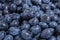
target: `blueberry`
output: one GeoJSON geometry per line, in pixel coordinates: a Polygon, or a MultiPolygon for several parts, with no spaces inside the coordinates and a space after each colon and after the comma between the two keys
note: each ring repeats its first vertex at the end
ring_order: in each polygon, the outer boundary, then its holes
{"type": "Polygon", "coordinates": [[[22,0],[14,0],[14,2],[15,4],[20,6],[20,5],[22,2],[22,0]]]}
{"type": "Polygon", "coordinates": [[[0,3],[0,10],[3,10],[2,3],[0,3]]]}
{"type": "Polygon", "coordinates": [[[44,4],[45,3],[50,3],[50,0],[42,0],[44,4]]]}
{"type": "Polygon", "coordinates": [[[12,17],[14,20],[19,20],[20,18],[20,14],[16,13],[14,13],[13,12],[12,17]]]}
{"type": "Polygon", "coordinates": [[[59,16],[58,23],[59,25],[60,23],[60,18],[59,16]]]}
{"type": "Polygon", "coordinates": [[[36,12],[35,11],[35,15],[34,13],[35,17],[39,18],[42,14],[43,15],[44,12],[41,10],[36,12]]]}
{"type": "Polygon", "coordinates": [[[20,31],[21,30],[17,27],[10,27],[9,30],[9,34],[14,35],[12,36],[19,35],[20,31]]]}
{"type": "Polygon", "coordinates": [[[4,16],[0,16],[0,21],[4,21],[4,16]]]}
{"type": "Polygon", "coordinates": [[[41,38],[43,38],[47,39],[51,37],[54,31],[54,29],[52,28],[46,28],[48,29],[44,29],[41,34],[41,38]]]}
{"type": "Polygon", "coordinates": [[[54,12],[51,10],[47,10],[46,12],[49,16],[54,15],[54,12]]]}
{"type": "Polygon", "coordinates": [[[22,30],[21,34],[22,38],[26,40],[30,40],[32,37],[32,33],[31,32],[26,30],[22,30]]]}
{"type": "Polygon", "coordinates": [[[60,25],[56,25],[58,26],[56,27],[57,33],[60,33],[60,25]]]}
{"type": "Polygon", "coordinates": [[[41,4],[42,0],[31,0],[33,4],[37,5],[41,5],[42,3],[41,4]]]}
{"type": "Polygon", "coordinates": [[[54,8],[54,13],[58,15],[60,14],[60,10],[56,8],[55,10],[54,8]]]}
{"type": "Polygon", "coordinates": [[[17,7],[17,12],[21,12],[22,8],[23,7],[17,7]]]}
{"type": "Polygon", "coordinates": [[[13,36],[11,35],[5,35],[7,36],[3,39],[6,40],[13,40],[13,36]]]}
{"type": "Polygon", "coordinates": [[[4,21],[8,23],[10,23],[12,20],[12,18],[10,14],[6,14],[4,17],[4,21]]]}
{"type": "Polygon", "coordinates": [[[30,30],[31,30],[32,33],[37,34],[41,32],[41,27],[39,25],[35,25],[33,26],[32,26],[30,30]]]}
{"type": "Polygon", "coordinates": [[[8,27],[8,24],[2,21],[0,21],[0,30],[4,30],[8,29],[9,25],[8,27]]]}
{"type": "Polygon", "coordinates": [[[27,30],[30,29],[30,24],[22,24],[21,27],[22,30],[25,29],[27,30]]]}
{"type": "Polygon", "coordinates": [[[27,20],[25,20],[21,23],[24,24],[29,24],[27,20]]]}
{"type": "Polygon", "coordinates": [[[47,40],[56,40],[56,38],[57,37],[53,36],[52,37],[47,40]]]}
{"type": "Polygon", "coordinates": [[[23,9],[23,13],[21,13],[22,18],[26,18],[25,19],[34,17],[34,10],[33,12],[31,8],[29,8],[24,10],[23,9]]]}
{"type": "Polygon", "coordinates": [[[22,0],[24,4],[29,4],[27,5],[32,6],[31,0],[22,0]]]}
{"type": "Polygon", "coordinates": [[[30,19],[29,22],[31,25],[37,25],[39,22],[38,18],[35,17],[35,18],[30,19]]]}
{"type": "Polygon", "coordinates": [[[53,28],[57,27],[58,24],[55,22],[53,21],[49,23],[49,26],[53,28]]]}
{"type": "Polygon", "coordinates": [[[39,11],[40,9],[40,7],[39,6],[35,6],[35,5],[30,8],[34,11],[39,11]]]}
{"type": "Polygon", "coordinates": [[[19,21],[17,20],[13,20],[10,24],[10,26],[19,26],[19,21]]]}
{"type": "Polygon", "coordinates": [[[30,8],[29,7],[29,5],[27,4],[23,4],[23,10],[26,9],[30,8]]]}
{"type": "Polygon", "coordinates": [[[6,32],[4,31],[0,31],[0,40],[1,40],[6,36],[6,32]]]}
{"type": "Polygon", "coordinates": [[[49,2],[49,4],[51,7],[51,9],[55,9],[56,8],[56,4],[55,6],[52,2],[49,2]]]}
{"type": "Polygon", "coordinates": [[[60,9],[60,2],[58,2],[56,3],[55,4],[58,9],[60,9]]]}
{"type": "Polygon", "coordinates": [[[50,16],[47,15],[49,14],[42,14],[44,15],[40,15],[42,16],[40,17],[42,22],[47,22],[47,24],[50,20],[50,16]]]}
{"type": "Polygon", "coordinates": [[[58,21],[58,16],[56,15],[51,15],[50,17],[52,21],[58,21]]]}
{"type": "Polygon", "coordinates": [[[2,4],[3,3],[7,0],[1,0],[2,4]]]}
{"type": "Polygon", "coordinates": [[[0,11],[0,16],[2,16],[2,11],[0,11]]]}
{"type": "Polygon", "coordinates": [[[39,24],[42,28],[46,29],[44,28],[48,28],[48,24],[44,22],[39,22],[39,24]]]}
{"type": "Polygon", "coordinates": [[[9,8],[11,12],[12,11],[16,11],[17,9],[17,8],[16,4],[11,4],[9,8]]]}
{"type": "Polygon", "coordinates": [[[60,35],[58,35],[57,38],[57,40],[60,40],[60,35]]]}
{"type": "Polygon", "coordinates": [[[21,40],[23,39],[19,36],[17,36],[13,39],[16,40],[21,40]]]}
{"type": "Polygon", "coordinates": [[[32,40],[38,40],[36,38],[32,38],[32,40]]]}
{"type": "Polygon", "coordinates": [[[43,11],[50,10],[51,9],[50,5],[44,4],[43,5],[42,3],[41,8],[43,11]]]}

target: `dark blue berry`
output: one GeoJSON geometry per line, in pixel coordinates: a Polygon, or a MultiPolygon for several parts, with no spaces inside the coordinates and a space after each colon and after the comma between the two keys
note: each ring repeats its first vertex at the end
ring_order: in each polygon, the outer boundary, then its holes
{"type": "Polygon", "coordinates": [[[12,18],[10,14],[6,14],[4,17],[4,21],[8,23],[10,23],[12,20],[12,18]]]}
{"type": "Polygon", "coordinates": [[[10,24],[10,26],[19,26],[19,21],[17,20],[13,20],[10,24]]]}
{"type": "Polygon", "coordinates": [[[31,25],[37,25],[39,22],[38,18],[35,17],[35,18],[30,19],[29,22],[31,25]]]}
{"type": "Polygon", "coordinates": [[[21,30],[17,27],[10,27],[9,30],[9,34],[14,35],[12,36],[19,35],[20,31],[21,30]]]}
{"type": "Polygon", "coordinates": [[[49,23],[49,26],[53,28],[57,27],[58,24],[55,22],[53,21],[49,23]]]}
{"type": "Polygon", "coordinates": [[[6,32],[4,31],[0,31],[0,40],[1,40],[6,36],[6,32]]]}
{"type": "Polygon", "coordinates": [[[44,29],[41,34],[41,38],[43,38],[47,39],[51,37],[54,31],[54,29],[52,28],[46,28],[48,29],[44,29]]]}
{"type": "Polygon", "coordinates": [[[56,40],[56,38],[57,37],[53,36],[52,37],[47,40],[56,40]]]}
{"type": "Polygon", "coordinates": [[[12,17],[14,20],[19,20],[20,18],[20,14],[16,13],[14,13],[13,12],[12,17]]]}
{"type": "Polygon", "coordinates": [[[30,29],[30,24],[22,24],[21,27],[22,31],[24,29],[28,29],[26,30],[30,29]]]}
{"type": "Polygon", "coordinates": [[[48,24],[44,22],[39,22],[39,25],[43,28],[48,28],[48,24]]]}
{"type": "Polygon", "coordinates": [[[9,26],[8,25],[8,24],[2,21],[0,21],[0,30],[7,30],[9,26]]]}
{"type": "Polygon", "coordinates": [[[50,3],[50,0],[41,0],[45,3],[50,3]]]}
{"type": "Polygon", "coordinates": [[[13,36],[11,35],[5,35],[7,36],[3,39],[6,40],[13,40],[13,36]]]}
{"type": "Polygon", "coordinates": [[[60,40],[60,35],[58,35],[57,38],[57,40],[60,40]]]}
{"type": "Polygon", "coordinates": [[[31,0],[33,4],[37,5],[41,5],[42,3],[41,4],[42,0],[31,0]]]}
{"type": "Polygon", "coordinates": [[[33,34],[37,34],[41,32],[41,27],[39,25],[35,25],[30,28],[32,29],[30,29],[33,34]]]}
{"type": "Polygon", "coordinates": [[[47,22],[47,24],[50,20],[50,16],[46,14],[42,14],[44,15],[40,15],[42,16],[40,17],[42,22],[47,22]]]}
{"type": "Polygon", "coordinates": [[[58,26],[56,27],[57,33],[60,33],[60,25],[56,25],[58,26]]]}
{"type": "Polygon", "coordinates": [[[11,12],[12,11],[16,11],[17,9],[17,8],[16,4],[11,4],[9,8],[11,12]]]}
{"type": "Polygon", "coordinates": [[[32,33],[31,32],[26,30],[22,30],[21,34],[22,38],[26,40],[30,40],[32,37],[32,33]]]}
{"type": "Polygon", "coordinates": [[[23,39],[19,36],[17,36],[13,39],[16,40],[21,40],[23,39]]]}
{"type": "Polygon", "coordinates": [[[14,2],[15,4],[20,6],[20,5],[22,2],[22,0],[14,0],[14,2]]]}

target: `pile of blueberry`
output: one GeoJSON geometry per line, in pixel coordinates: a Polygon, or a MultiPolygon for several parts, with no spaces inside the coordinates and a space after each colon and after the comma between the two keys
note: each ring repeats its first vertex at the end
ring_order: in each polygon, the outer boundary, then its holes
{"type": "Polygon", "coordinates": [[[60,0],[0,0],[0,40],[60,40],[60,0]]]}

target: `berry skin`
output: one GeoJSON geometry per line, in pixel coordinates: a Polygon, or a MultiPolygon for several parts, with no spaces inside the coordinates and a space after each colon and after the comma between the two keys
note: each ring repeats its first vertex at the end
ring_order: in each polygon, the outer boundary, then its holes
{"type": "Polygon", "coordinates": [[[31,0],[33,4],[40,5],[41,5],[42,0],[31,0]]]}
{"type": "Polygon", "coordinates": [[[7,30],[9,26],[8,25],[8,24],[2,21],[0,21],[0,30],[7,30]]]}
{"type": "Polygon", "coordinates": [[[6,32],[4,31],[0,31],[0,40],[1,40],[6,36],[6,32]]]}
{"type": "Polygon", "coordinates": [[[29,30],[30,28],[30,24],[28,24],[24,23],[23,25],[22,23],[21,29],[23,30],[24,29],[29,30]]]}
{"type": "Polygon", "coordinates": [[[12,11],[16,11],[17,8],[16,4],[11,4],[9,8],[11,12],[12,11]]]}
{"type": "Polygon", "coordinates": [[[35,12],[40,10],[40,7],[38,6],[33,6],[31,7],[32,11],[36,11],[35,12]]]}
{"type": "Polygon", "coordinates": [[[49,23],[49,26],[53,28],[57,27],[58,24],[55,22],[53,21],[49,23]]]}
{"type": "Polygon", "coordinates": [[[32,40],[38,40],[36,38],[32,38],[32,40]]]}
{"type": "Polygon", "coordinates": [[[20,5],[22,2],[22,0],[14,0],[14,2],[15,4],[20,6],[20,5]]]}
{"type": "Polygon", "coordinates": [[[48,29],[44,29],[41,34],[41,38],[43,38],[47,39],[51,37],[54,31],[54,29],[52,28],[46,28],[48,29]]]}
{"type": "Polygon", "coordinates": [[[23,10],[26,9],[30,8],[29,7],[29,5],[27,4],[23,4],[23,10]]]}
{"type": "Polygon", "coordinates": [[[16,13],[14,13],[13,12],[12,17],[14,20],[19,20],[20,18],[20,14],[16,13]]]}
{"type": "Polygon", "coordinates": [[[32,29],[30,29],[33,34],[37,34],[41,32],[41,27],[39,25],[35,25],[30,28],[32,29]]]}
{"type": "Polygon", "coordinates": [[[57,40],[60,40],[60,35],[58,35],[57,38],[57,40]]]}
{"type": "Polygon", "coordinates": [[[24,4],[28,4],[31,8],[32,5],[31,0],[22,0],[24,4]]]}
{"type": "Polygon", "coordinates": [[[0,11],[0,16],[2,16],[2,11],[0,11]]]}
{"type": "Polygon", "coordinates": [[[45,3],[50,3],[50,0],[42,0],[44,4],[45,3]]]}
{"type": "Polygon", "coordinates": [[[32,33],[31,32],[26,30],[22,30],[21,34],[22,38],[26,40],[30,40],[32,37],[32,33]]]}
{"type": "Polygon", "coordinates": [[[51,10],[47,10],[46,12],[49,16],[54,15],[54,12],[51,10]]]}
{"type": "Polygon", "coordinates": [[[32,25],[36,25],[40,22],[39,21],[36,17],[31,19],[30,18],[29,23],[32,25]]]}
{"type": "Polygon", "coordinates": [[[60,10],[56,8],[55,10],[54,8],[54,13],[58,15],[60,14],[60,10]]]}
{"type": "Polygon", "coordinates": [[[10,23],[12,20],[12,18],[10,14],[6,14],[4,18],[4,21],[8,23],[10,23]]]}
{"type": "Polygon", "coordinates": [[[21,30],[17,27],[10,27],[9,30],[9,34],[13,35],[14,36],[19,35],[20,31],[21,30]]]}
{"type": "Polygon", "coordinates": [[[20,36],[16,36],[14,40],[22,40],[22,38],[20,36]]]}
{"type": "Polygon", "coordinates": [[[41,10],[36,12],[35,13],[35,17],[40,18],[41,14],[42,16],[44,12],[41,10]]]}
{"type": "Polygon", "coordinates": [[[13,20],[10,24],[10,26],[19,26],[19,21],[17,20],[13,20]]]}
{"type": "Polygon", "coordinates": [[[51,15],[50,17],[52,21],[58,21],[58,16],[56,15],[51,15]]]}
{"type": "Polygon", "coordinates": [[[46,15],[48,14],[42,14],[44,15],[40,15],[42,16],[40,17],[42,22],[47,22],[47,24],[50,20],[50,16],[46,15]]]}
{"type": "Polygon", "coordinates": [[[47,40],[56,40],[56,38],[57,37],[53,36],[52,37],[47,40]]]}
{"type": "Polygon", "coordinates": [[[11,35],[5,35],[7,36],[3,39],[6,40],[13,40],[13,36],[11,35]]]}
{"type": "Polygon", "coordinates": [[[44,28],[48,28],[48,24],[44,22],[39,22],[39,25],[42,27],[40,28],[46,29],[44,28]]]}
{"type": "Polygon", "coordinates": [[[59,32],[60,34],[60,26],[59,24],[56,28],[58,34],[59,32]]]}

